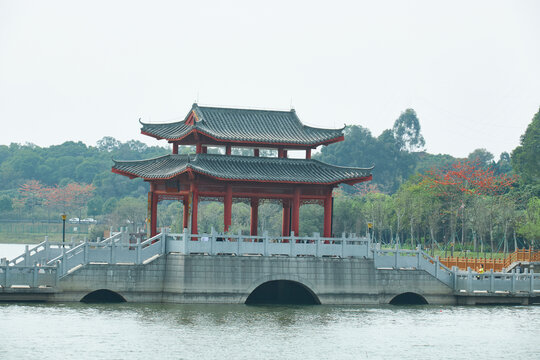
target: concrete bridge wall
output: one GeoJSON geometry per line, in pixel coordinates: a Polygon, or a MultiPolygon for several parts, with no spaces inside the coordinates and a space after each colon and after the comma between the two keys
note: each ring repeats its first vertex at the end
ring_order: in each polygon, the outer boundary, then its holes
{"type": "Polygon", "coordinates": [[[54,295],[56,301],[79,301],[87,294],[94,290],[107,289],[118,293],[130,302],[209,303],[244,303],[249,295],[259,286],[269,281],[278,280],[287,280],[299,283],[309,289],[322,304],[387,304],[397,295],[408,292],[416,293],[422,296],[431,304],[455,304],[457,300],[452,289],[423,270],[375,269],[373,259],[353,258],[297,257],[228,256],[187,255],[171,253],[162,256],[145,265],[117,265],[91,264],[85,265],[62,278],[58,284],[60,292],[54,295]]]}

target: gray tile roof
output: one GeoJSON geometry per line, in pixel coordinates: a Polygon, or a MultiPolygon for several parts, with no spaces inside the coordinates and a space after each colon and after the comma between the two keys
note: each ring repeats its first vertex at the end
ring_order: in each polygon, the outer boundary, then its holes
{"type": "Polygon", "coordinates": [[[299,145],[316,146],[322,144],[328,144],[342,139],[344,129],[321,129],[303,125],[300,121],[294,110],[288,111],[278,111],[224,108],[212,107],[205,107],[194,104],[191,110],[183,121],[165,124],[156,124],[142,123],[141,132],[159,139],[176,140],[182,139],[195,130],[219,141],[226,142],[257,143],[262,144],[299,145]],[[187,121],[192,111],[196,114],[198,120],[192,125],[188,125],[187,121]]]}
{"type": "Polygon", "coordinates": [[[207,154],[200,154],[178,155],[174,154],[147,160],[127,161],[114,161],[113,172],[132,177],[140,177],[146,180],[159,179],[169,179],[190,169],[195,172],[223,180],[240,181],[259,181],[293,183],[328,184],[335,184],[345,182],[357,182],[367,180],[371,175],[371,168],[358,168],[334,166],[312,159],[300,159],[272,158],[245,156],[234,156],[207,154]]]}

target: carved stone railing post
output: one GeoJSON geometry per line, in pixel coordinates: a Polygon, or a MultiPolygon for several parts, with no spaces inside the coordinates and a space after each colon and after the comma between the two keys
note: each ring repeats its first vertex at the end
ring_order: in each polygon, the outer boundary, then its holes
{"type": "Polygon", "coordinates": [[[291,231],[289,251],[289,256],[292,257],[293,255],[293,244],[295,241],[294,236],[295,238],[295,232],[293,231],[291,231]]]}
{"type": "Polygon", "coordinates": [[[67,271],[67,266],[66,262],[67,260],[65,247],[62,247],[62,260],[61,265],[62,263],[61,275],[63,276],[67,271]]]}
{"type": "Polygon", "coordinates": [[[395,247],[394,262],[394,269],[398,269],[399,268],[398,265],[399,248],[399,244],[396,243],[395,247]]]}
{"type": "Polygon", "coordinates": [[[346,233],[344,232],[342,233],[341,244],[341,257],[344,258],[345,256],[345,249],[346,233]]]}
{"type": "Polygon", "coordinates": [[[237,247],[237,256],[240,256],[241,251],[241,247],[242,237],[241,230],[238,230],[237,247]]]}
{"type": "Polygon", "coordinates": [[[188,249],[189,242],[190,240],[190,236],[187,228],[184,228],[182,238],[183,236],[183,252],[186,256],[187,255],[189,254],[188,249]]]}
{"type": "Polygon", "coordinates": [[[268,256],[268,244],[269,240],[268,231],[264,231],[263,235],[264,237],[264,256],[268,256]]]}
{"type": "Polygon", "coordinates": [[[29,266],[29,259],[30,261],[29,256],[30,258],[29,251],[29,245],[25,245],[25,255],[24,266],[29,266]]]}
{"type": "Polygon", "coordinates": [[[490,288],[489,292],[492,293],[495,291],[494,286],[494,273],[493,269],[490,269],[490,288]]]}
{"type": "Polygon", "coordinates": [[[32,269],[33,276],[32,279],[32,287],[34,288],[38,287],[38,279],[39,269],[36,262],[34,265],[32,269]]]}
{"type": "Polygon", "coordinates": [[[316,249],[316,257],[320,257],[320,234],[318,232],[314,232],[313,235],[315,243],[316,249]]]}
{"type": "Polygon", "coordinates": [[[141,258],[141,238],[139,237],[137,237],[136,250],[136,262],[137,264],[141,264],[142,263],[141,258]]]}

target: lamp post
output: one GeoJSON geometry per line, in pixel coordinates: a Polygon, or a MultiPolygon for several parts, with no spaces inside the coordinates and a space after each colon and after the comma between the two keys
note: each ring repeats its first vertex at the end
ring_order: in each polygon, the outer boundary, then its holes
{"type": "Polygon", "coordinates": [[[65,247],[65,225],[66,217],[67,217],[65,213],[62,213],[61,215],[63,223],[62,241],[62,247],[65,247]]]}

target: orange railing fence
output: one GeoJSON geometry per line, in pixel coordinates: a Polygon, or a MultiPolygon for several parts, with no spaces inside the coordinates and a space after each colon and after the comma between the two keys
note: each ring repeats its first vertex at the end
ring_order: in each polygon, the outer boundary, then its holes
{"type": "Polygon", "coordinates": [[[513,262],[527,262],[540,261],[540,250],[535,251],[530,248],[528,249],[518,249],[503,259],[479,258],[448,257],[444,258],[440,258],[440,262],[449,268],[455,266],[462,270],[467,270],[469,267],[473,270],[477,271],[482,264],[485,271],[490,271],[492,268],[494,272],[499,272],[503,270],[503,268],[508,268],[513,262]]]}

